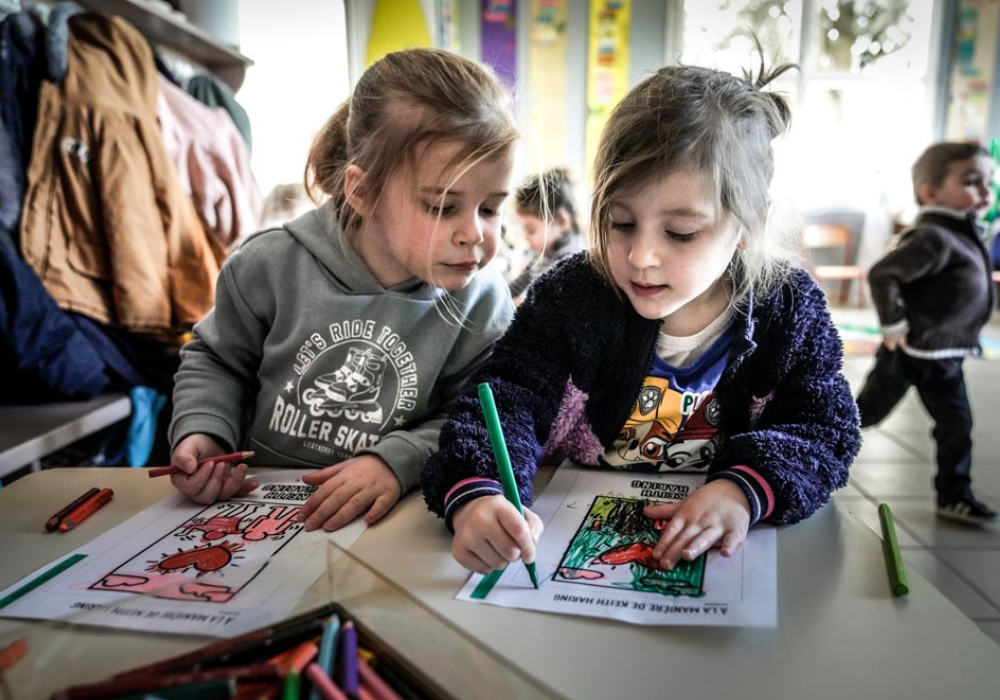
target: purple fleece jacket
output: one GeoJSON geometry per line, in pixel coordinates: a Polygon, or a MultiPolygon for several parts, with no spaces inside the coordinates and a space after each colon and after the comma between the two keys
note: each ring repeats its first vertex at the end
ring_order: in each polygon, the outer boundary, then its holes
{"type": "MultiPolygon", "coordinates": [[[[522,501],[532,504],[532,481],[544,452],[591,466],[613,442],[630,414],[653,358],[661,322],[640,317],[579,254],[554,268],[536,282],[491,357],[455,403],[451,417],[441,431],[439,450],[428,462],[420,478],[427,507],[450,522],[456,499],[448,494],[457,483],[472,496],[501,492],[488,486],[498,476],[475,386],[485,380],[491,384],[522,501]]],[[[763,479],[763,491],[770,492],[771,503],[759,512],[769,523],[786,524],[806,518],[828,501],[832,492],[846,484],[849,468],[860,446],[859,415],[848,384],[842,374],[842,343],[829,315],[824,295],[806,271],[794,270],[786,282],[760,300],[750,299],[737,310],[735,323],[741,324],[729,360],[715,392],[722,408],[722,443],[711,463],[707,479],[734,477],[743,465],[763,479]]]]}

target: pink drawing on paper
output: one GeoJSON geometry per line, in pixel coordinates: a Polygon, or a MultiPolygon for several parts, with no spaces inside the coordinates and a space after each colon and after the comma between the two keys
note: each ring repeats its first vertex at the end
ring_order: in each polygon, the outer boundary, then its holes
{"type": "Polygon", "coordinates": [[[230,501],[209,506],[104,576],[88,588],[95,590],[136,593],[160,598],[220,603],[231,601],[266,567],[268,561],[287,545],[302,528],[296,517],[302,506],[252,502],[230,501]]]}

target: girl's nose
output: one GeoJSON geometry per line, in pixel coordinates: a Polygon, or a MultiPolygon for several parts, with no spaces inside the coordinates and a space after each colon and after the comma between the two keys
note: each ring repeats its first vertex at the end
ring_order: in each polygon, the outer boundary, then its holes
{"type": "Polygon", "coordinates": [[[478,212],[470,217],[465,217],[457,223],[452,235],[453,242],[457,245],[476,245],[484,241],[483,222],[478,212]]]}
{"type": "Polygon", "coordinates": [[[629,248],[628,259],[632,266],[637,269],[643,269],[658,266],[658,257],[654,246],[650,245],[647,237],[637,232],[634,238],[630,241],[629,248]]]}

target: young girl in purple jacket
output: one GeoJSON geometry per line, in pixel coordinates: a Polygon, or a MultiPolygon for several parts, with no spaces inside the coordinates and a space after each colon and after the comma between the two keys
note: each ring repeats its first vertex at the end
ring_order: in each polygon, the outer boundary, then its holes
{"type": "Polygon", "coordinates": [[[667,67],[637,85],[615,109],[604,130],[596,161],[589,254],[577,254],[538,279],[490,359],[457,402],[421,479],[426,501],[454,533],[453,555],[467,569],[484,574],[519,559],[532,563],[542,523],[529,509],[523,518],[504,497],[474,385],[486,381],[492,387],[522,501],[531,505],[533,476],[543,459],[569,458],[580,464],[641,472],[704,471],[706,483],[681,502],[646,507],[645,516],[669,521],[652,553],[662,569],[671,569],[681,558],[691,560],[715,545],[728,557],[743,544],[749,527],[758,522],[793,523],[810,515],[844,484],[860,443],[857,410],[842,372],[842,347],[821,292],[806,272],[794,266],[794,246],[766,224],[773,159],[771,141],[787,129],[790,113],[785,99],[764,87],[791,66],[783,66],[749,80],[698,67],[667,67]]]}

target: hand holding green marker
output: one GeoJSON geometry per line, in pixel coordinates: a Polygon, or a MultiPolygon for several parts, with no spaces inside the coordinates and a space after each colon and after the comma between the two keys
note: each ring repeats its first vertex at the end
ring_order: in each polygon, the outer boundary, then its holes
{"type": "MultiPolygon", "coordinates": [[[[493,395],[489,384],[484,382],[478,385],[478,396],[482,408],[505,496],[510,503],[514,505],[523,517],[524,513],[506,446],[493,395]]],[[[535,563],[525,563],[534,588],[539,588],[535,563]]]]}

